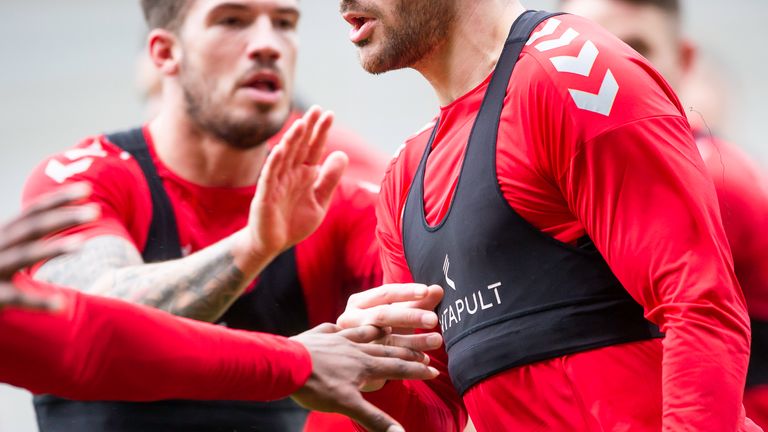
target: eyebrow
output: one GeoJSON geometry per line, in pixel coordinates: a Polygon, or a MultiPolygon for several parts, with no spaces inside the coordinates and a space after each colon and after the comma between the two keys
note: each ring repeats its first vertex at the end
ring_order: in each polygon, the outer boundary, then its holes
{"type": "MultiPolygon", "coordinates": [[[[217,5],[206,13],[209,15],[213,13],[217,12],[223,9],[236,9],[244,11],[250,11],[251,7],[245,4],[241,3],[230,2],[217,5]]],[[[301,14],[298,8],[290,6],[282,6],[280,7],[276,7],[271,11],[279,14],[292,15],[298,18],[301,14]]],[[[273,1],[269,3],[274,4],[273,1]]]]}

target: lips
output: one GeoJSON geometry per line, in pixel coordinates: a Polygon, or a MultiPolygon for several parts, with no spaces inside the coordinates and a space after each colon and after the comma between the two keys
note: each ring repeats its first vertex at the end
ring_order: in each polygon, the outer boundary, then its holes
{"type": "Polygon", "coordinates": [[[240,83],[240,89],[256,102],[266,104],[273,104],[278,102],[282,96],[283,84],[278,74],[270,71],[260,71],[249,75],[240,83]]]}
{"type": "Polygon", "coordinates": [[[353,43],[358,44],[362,43],[372,35],[376,21],[376,19],[372,16],[357,12],[345,12],[342,17],[352,26],[349,34],[349,38],[353,43]]]}

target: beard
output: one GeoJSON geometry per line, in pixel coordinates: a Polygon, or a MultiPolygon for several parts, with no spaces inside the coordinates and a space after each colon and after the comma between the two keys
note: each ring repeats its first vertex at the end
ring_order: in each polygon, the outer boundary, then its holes
{"type": "MultiPolygon", "coordinates": [[[[381,33],[379,36],[381,47],[367,57],[361,56],[362,67],[371,74],[379,74],[389,71],[410,67],[417,63],[445,41],[456,15],[456,0],[389,0],[394,4],[391,22],[379,21],[381,33]]],[[[353,7],[370,13],[376,17],[383,17],[380,11],[373,7],[364,8],[355,0],[342,0],[342,10],[353,7]]],[[[361,49],[370,44],[370,40],[363,40],[358,45],[361,49]]]]}
{"type": "MultiPolygon", "coordinates": [[[[180,81],[185,100],[186,113],[197,128],[236,149],[247,150],[257,147],[279,132],[290,115],[290,110],[285,108],[284,113],[272,113],[277,108],[272,105],[257,105],[258,114],[251,116],[246,120],[236,118],[228,112],[225,105],[216,101],[211,96],[215,94],[204,78],[190,73],[182,74],[180,81]]],[[[182,70],[188,71],[192,68],[182,66],[182,70]]]]}

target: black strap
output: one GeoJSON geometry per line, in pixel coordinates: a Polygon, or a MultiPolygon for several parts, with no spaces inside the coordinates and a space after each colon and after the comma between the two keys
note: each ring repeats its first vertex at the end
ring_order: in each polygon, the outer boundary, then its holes
{"type": "Polygon", "coordinates": [[[152,205],[152,219],[145,247],[141,254],[145,262],[154,262],[182,258],[182,252],[174,210],[153,162],[142,128],[136,128],[131,130],[107,135],[108,140],[132,155],[141,168],[151,193],[152,205]]]}
{"type": "Polygon", "coordinates": [[[481,157],[485,173],[493,175],[494,183],[496,179],[496,153],[495,148],[497,140],[500,120],[508,87],[514,69],[522,52],[532,33],[542,22],[561,13],[554,13],[529,10],[519,16],[511,28],[503,50],[493,74],[472,131],[468,147],[473,145],[492,146],[489,149],[477,152],[467,152],[467,158],[475,154],[481,157]]]}

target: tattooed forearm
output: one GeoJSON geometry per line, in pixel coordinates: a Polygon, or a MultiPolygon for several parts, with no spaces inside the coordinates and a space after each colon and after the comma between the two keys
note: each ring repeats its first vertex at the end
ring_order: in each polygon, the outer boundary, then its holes
{"type": "Polygon", "coordinates": [[[139,265],[143,263],[141,255],[131,243],[122,238],[114,236],[103,236],[89,240],[76,252],[55,258],[45,263],[35,274],[35,278],[39,280],[73,288],[90,293],[94,293],[95,284],[106,272],[128,266],[139,265]]]}
{"type": "Polygon", "coordinates": [[[254,276],[246,276],[237,266],[226,239],[194,254],[182,259],[153,264],[143,264],[139,253],[132,244],[124,239],[104,236],[88,241],[80,251],[48,262],[36,274],[37,279],[73,287],[89,293],[117,298],[162,309],[177,315],[205,321],[214,321],[220,317],[252,280],[254,276]]]}

